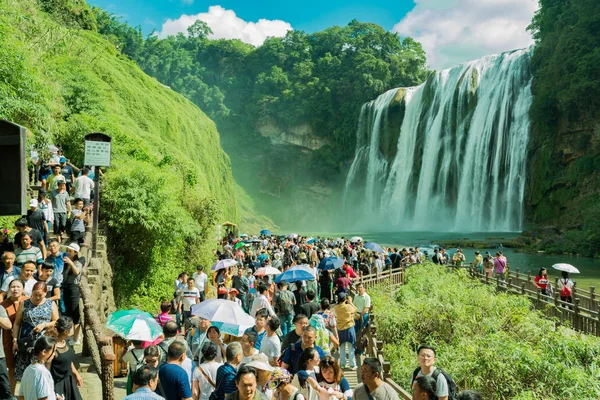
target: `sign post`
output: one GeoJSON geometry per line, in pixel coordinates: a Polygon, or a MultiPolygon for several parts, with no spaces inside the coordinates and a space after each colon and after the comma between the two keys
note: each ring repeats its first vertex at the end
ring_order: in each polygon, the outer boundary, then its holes
{"type": "MultiPolygon", "coordinates": [[[[84,165],[92,167],[109,167],[111,160],[111,137],[102,133],[91,133],[85,136],[85,148],[84,165]]],[[[98,168],[95,168],[94,175],[94,201],[93,220],[92,243],[92,256],[96,258],[97,246],[97,238],[99,218],[99,193],[100,189],[99,184],[99,180],[100,172],[98,168]]]]}

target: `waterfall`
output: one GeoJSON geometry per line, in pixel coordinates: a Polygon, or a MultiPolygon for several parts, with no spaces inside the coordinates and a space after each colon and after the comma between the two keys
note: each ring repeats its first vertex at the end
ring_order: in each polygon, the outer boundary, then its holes
{"type": "Polygon", "coordinates": [[[515,231],[521,230],[526,172],[526,151],[529,134],[529,110],[531,98],[530,48],[486,57],[432,74],[426,82],[417,87],[392,89],[362,107],[357,132],[355,156],[346,179],[344,195],[344,214],[362,227],[368,229],[392,229],[418,231],[515,231]]]}

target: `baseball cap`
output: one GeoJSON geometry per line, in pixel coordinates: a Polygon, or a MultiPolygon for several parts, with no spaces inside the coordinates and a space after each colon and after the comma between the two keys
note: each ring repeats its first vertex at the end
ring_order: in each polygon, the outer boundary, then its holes
{"type": "Polygon", "coordinates": [[[66,158],[64,157],[60,157],[59,160],[60,163],[62,163],[66,162],[66,158]]]}
{"type": "Polygon", "coordinates": [[[36,199],[31,199],[29,203],[29,207],[38,207],[38,200],[36,199]]]}

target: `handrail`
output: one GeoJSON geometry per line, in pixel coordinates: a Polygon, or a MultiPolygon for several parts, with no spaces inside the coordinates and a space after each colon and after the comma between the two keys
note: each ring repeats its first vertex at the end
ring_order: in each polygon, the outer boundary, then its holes
{"type": "Polygon", "coordinates": [[[81,297],[83,301],[84,325],[84,341],[91,354],[92,360],[102,382],[102,399],[107,400],[114,400],[114,384],[113,363],[116,358],[113,349],[112,338],[104,334],[104,328],[100,321],[96,305],[96,301],[90,289],[87,276],[87,272],[92,256],[92,249],[90,248],[91,230],[91,224],[86,227],[85,241],[81,246],[80,252],[85,258],[85,265],[81,274],[81,279],[79,284],[80,288],[81,297]]]}

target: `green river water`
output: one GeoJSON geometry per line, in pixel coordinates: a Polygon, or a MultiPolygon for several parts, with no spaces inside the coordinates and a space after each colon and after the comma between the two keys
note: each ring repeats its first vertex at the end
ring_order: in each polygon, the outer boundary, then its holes
{"type": "MultiPolygon", "coordinates": [[[[439,241],[460,240],[473,240],[492,241],[497,244],[488,248],[462,248],[469,262],[474,259],[474,253],[477,249],[483,253],[487,251],[493,254],[499,249],[503,240],[519,236],[518,232],[487,232],[481,233],[429,232],[312,232],[309,235],[334,238],[343,236],[347,238],[354,236],[360,236],[365,241],[373,241],[385,247],[392,246],[410,247],[419,246],[421,250],[426,249],[432,254],[432,249],[439,241]]],[[[546,267],[551,278],[560,277],[560,273],[550,267],[556,263],[568,263],[579,269],[580,274],[572,274],[571,278],[576,282],[578,287],[587,289],[591,286],[595,286],[600,291],[600,259],[595,259],[564,255],[552,255],[541,253],[520,252],[516,249],[512,249],[501,247],[502,251],[507,258],[510,267],[513,272],[518,268],[522,274],[530,272],[535,276],[541,267],[546,267]]],[[[457,250],[449,247],[448,251],[452,254],[457,250]]],[[[308,232],[303,234],[309,236],[308,232]]]]}

